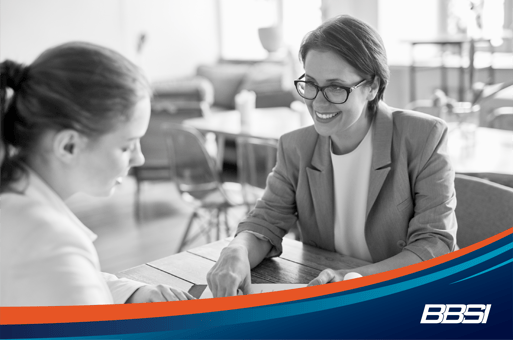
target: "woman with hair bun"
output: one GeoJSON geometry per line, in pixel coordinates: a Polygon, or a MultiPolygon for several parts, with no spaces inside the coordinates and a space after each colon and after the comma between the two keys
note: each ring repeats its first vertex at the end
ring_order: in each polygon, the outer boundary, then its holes
{"type": "Polygon", "coordinates": [[[0,192],[2,221],[1,225],[0,306],[92,305],[101,304],[151,302],[192,299],[189,294],[168,286],[161,285],[155,286],[118,278],[100,271],[98,256],[93,244],[96,235],[83,225],[64,203],[66,199],[79,192],[97,196],[108,196],[128,173],[130,167],[143,165],[144,161],[139,142],[147,129],[150,116],[150,89],[147,81],[139,69],[125,57],[109,49],[89,43],[75,42],[63,44],[47,50],[28,66],[7,60],[0,63],[1,127],[1,173],[0,192]],[[12,94],[6,104],[5,98],[9,88],[12,94]]]}
{"type": "Polygon", "coordinates": [[[381,37],[371,26],[353,17],[344,15],[326,22],[305,36],[300,48],[300,57],[306,72],[295,81],[297,91],[304,101],[315,124],[283,135],[280,140],[276,166],[268,177],[265,193],[245,220],[239,224],[236,237],[222,252],[220,258],[208,274],[207,280],[214,296],[236,295],[239,289],[246,291],[251,280],[250,270],[267,257],[279,256],[282,252],[282,238],[293,226],[298,225],[303,243],[363,260],[370,264],[354,269],[327,269],[308,284],[315,285],[339,281],[360,275],[365,276],[406,266],[446,254],[456,249],[457,224],[454,211],[456,204],[454,188],[454,173],[446,151],[448,126],[441,120],[428,115],[389,107],[383,101],[389,75],[386,53],[381,37]]]}

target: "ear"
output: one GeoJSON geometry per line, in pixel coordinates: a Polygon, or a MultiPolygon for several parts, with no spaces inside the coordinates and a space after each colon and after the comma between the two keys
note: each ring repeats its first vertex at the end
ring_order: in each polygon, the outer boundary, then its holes
{"type": "Polygon", "coordinates": [[[378,77],[376,76],[375,76],[371,85],[370,84],[370,89],[371,89],[367,97],[368,102],[369,101],[372,101],[377,95],[379,88],[380,82],[378,77]]]}
{"type": "Polygon", "coordinates": [[[63,162],[67,164],[72,164],[77,158],[81,150],[83,150],[86,140],[81,134],[74,130],[68,129],[59,131],[55,134],[53,142],[53,151],[57,158],[63,162]]]}

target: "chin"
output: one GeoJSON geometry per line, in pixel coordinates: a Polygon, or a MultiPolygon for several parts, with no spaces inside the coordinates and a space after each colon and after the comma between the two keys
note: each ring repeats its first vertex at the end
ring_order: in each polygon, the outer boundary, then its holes
{"type": "Polygon", "coordinates": [[[336,132],[336,129],[333,129],[333,127],[327,128],[325,126],[321,126],[317,124],[314,123],[314,126],[317,133],[322,136],[327,137],[331,136],[332,135],[336,132]]]}
{"type": "Polygon", "coordinates": [[[113,186],[109,188],[104,188],[92,191],[93,190],[86,191],[85,193],[91,196],[102,198],[105,198],[110,196],[115,192],[116,188],[116,186],[113,186]]]}

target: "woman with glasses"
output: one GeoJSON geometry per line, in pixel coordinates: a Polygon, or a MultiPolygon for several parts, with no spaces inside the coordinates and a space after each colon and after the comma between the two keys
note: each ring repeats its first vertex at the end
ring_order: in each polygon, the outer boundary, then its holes
{"type": "Polygon", "coordinates": [[[294,82],[298,93],[303,99],[315,124],[282,136],[279,143],[277,164],[268,178],[265,192],[247,218],[240,223],[236,237],[222,252],[220,258],[209,273],[207,279],[214,296],[235,295],[240,288],[244,292],[251,279],[250,270],[267,257],[279,256],[282,251],[282,238],[295,224],[299,226],[301,238],[304,243],[367,261],[368,265],[349,270],[324,270],[310,285],[341,281],[350,271],[365,276],[417,263],[455,250],[457,225],[454,212],[456,202],[453,184],[455,176],[446,152],[447,128],[442,120],[420,113],[390,108],[382,100],[389,78],[389,71],[383,42],[377,32],[364,22],[349,16],[340,16],[321,25],[305,37],[300,48],[300,56],[306,73],[294,82]]]}
{"type": "Polygon", "coordinates": [[[92,44],[75,42],[57,46],[46,51],[28,66],[9,60],[0,63],[0,124],[2,131],[0,142],[1,170],[0,195],[2,207],[0,262],[0,306],[32,306],[85,305],[183,300],[192,298],[189,294],[168,286],[161,285],[155,286],[116,277],[100,271],[98,256],[93,244],[96,235],[80,222],[63,201],[80,191],[94,196],[109,196],[127,175],[130,168],[144,164],[139,141],[146,131],[150,117],[150,90],[148,82],[140,70],[125,57],[109,49],[92,44]],[[4,111],[4,99],[8,90],[12,95],[4,111]]]}

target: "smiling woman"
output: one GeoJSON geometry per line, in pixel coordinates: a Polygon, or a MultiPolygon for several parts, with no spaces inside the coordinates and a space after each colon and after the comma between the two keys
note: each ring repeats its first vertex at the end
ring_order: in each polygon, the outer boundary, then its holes
{"type": "Polygon", "coordinates": [[[294,82],[297,92],[303,98],[315,125],[284,134],[280,140],[276,166],[268,177],[265,193],[245,220],[239,224],[236,237],[224,250],[207,277],[213,296],[235,295],[238,289],[248,290],[250,281],[250,269],[267,257],[279,256],[282,252],[282,238],[297,223],[304,243],[370,262],[371,264],[354,269],[326,270],[309,283],[313,285],[345,280],[350,271],[365,276],[413,264],[442,255],[457,249],[456,240],[457,225],[455,215],[454,173],[446,153],[447,127],[443,121],[421,113],[390,108],[382,100],[389,76],[386,53],[380,36],[371,26],[351,16],[340,16],[324,23],[306,35],[299,50],[306,74],[294,82]]]}
{"type": "Polygon", "coordinates": [[[188,294],[168,286],[151,286],[100,272],[98,256],[92,242],[97,237],[79,221],[67,207],[64,200],[79,192],[100,196],[108,196],[127,174],[130,168],[145,163],[139,143],[148,126],[150,115],[150,91],[146,79],[139,69],[126,58],[110,49],[87,43],[74,42],[48,49],[28,67],[9,60],[0,63],[1,84],[0,95],[4,97],[9,87],[14,93],[1,113],[2,138],[0,147],[2,151],[0,193],[2,204],[0,306],[15,306],[83,305],[181,300],[191,298],[188,294]]]}

